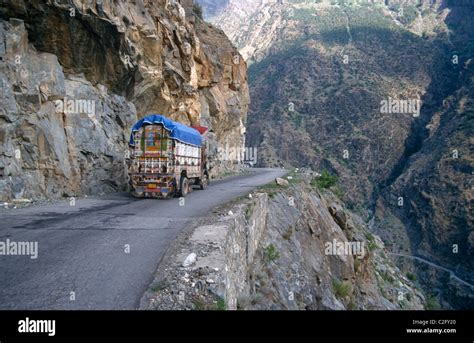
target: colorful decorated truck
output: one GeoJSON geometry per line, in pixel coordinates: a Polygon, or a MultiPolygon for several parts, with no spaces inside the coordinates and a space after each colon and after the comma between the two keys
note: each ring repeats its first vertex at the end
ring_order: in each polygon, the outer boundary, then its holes
{"type": "Polygon", "coordinates": [[[209,178],[205,148],[203,144],[203,135],[207,129],[201,128],[195,129],[169,119],[161,115],[152,115],[142,119],[133,126],[130,142],[130,163],[129,167],[130,185],[133,196],[143,198],[153,198],[184,197],[192,190],[193,186],[198,187],[203,190],[207,188],[209,178]]]}

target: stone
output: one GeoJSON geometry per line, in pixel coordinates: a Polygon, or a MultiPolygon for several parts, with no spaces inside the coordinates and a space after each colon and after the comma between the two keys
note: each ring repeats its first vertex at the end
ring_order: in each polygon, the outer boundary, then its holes
{"type": "Polygon", "coordinates": [[[275,181],[277,185],[287,187],[289,186],[289,182],[287,180],[280,178],[276,178],[275,181]]]}
{"type": "Polygon", "coordinates": [[[195,264],[197,260],[197,255],[194,253],[190,253],[183,262],[182,265],[185,268],[187,268],[195,264]]]}
{"type": "Polygon", "coordinates": [[[332,203],[331,203],[328,209],[335,222],[343,229],[347,229],[348,225],[348,222],[346,214],[344,210],[338,204],[332,203]]]}

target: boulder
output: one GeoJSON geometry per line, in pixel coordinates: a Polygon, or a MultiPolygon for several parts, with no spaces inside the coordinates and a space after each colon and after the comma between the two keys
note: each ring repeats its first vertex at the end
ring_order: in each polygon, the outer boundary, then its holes
{"type": "Polygon", "coordinates": [[[194,253],[190,253],[183,262],[182,265],[185,268],[187,268],[195,264],[197,260],[197,255],[194,253]]]}
{"type": "Polygon", "coordinates": [[[276,178],[275,181],[276,184],[280,186],[287,187],[289,186],[289,182],[287,180],[280,178],[276,178]]]}

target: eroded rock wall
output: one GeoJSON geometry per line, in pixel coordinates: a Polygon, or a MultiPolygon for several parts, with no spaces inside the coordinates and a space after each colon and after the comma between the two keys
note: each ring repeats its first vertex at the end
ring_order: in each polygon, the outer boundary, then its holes
{"type": "Polygon", "coordinates": [[[1,1],[0,12],[2,42],[0,46],[0,77],[2,81],[2,115],[0,123],[0,137],[2,141],[2,151],[0,155],[1,187],[1,200],[24,197],[34,199],[101,192],[121,189],[126,185],[125,156],[131,127],[135,121],[149,114],[160,113],[188,125],[202,125],[210,128],[211,175],[219,174],[224,170],[238,168],[233,162],[219,159],[218,148],[227,145],[234,147],[244,147],[244,130],[249,100],[245,62],[222,31],[214,28],[194,15],[192,1],[170,1],[166,0],[125,2],[103,1],[1,1]],[[61,101],[64,106],[57,106],[57,101],[61,101]]]}
{"type": "Polygon", "coordinates": [[[82,75],[65,74],[56,56],[49,53],[38,53],[28,42],[28,35],[21,20],[0,21],[0,39],[4,44],[0,73],[1,87],[0,101],[3,105],[0,115],[0,136],[1,140],[0,167],[2,178],[0,182],[0,197],[3,201],[20,198],[35,199],[112,191],[121,189],[126,182],[125,161],[125,152],[127,145],[127,130],[137,118],[135,106],[123,97],[112,93],[104,85],[98,84],[94,86],[82,75]],[[76,101],[71,107],[67,107],[68,99],[76,101]],[[82,107],[77,111],[74,104],[78,104],[82,107]],[[61,102],[67,106],[55,106],[61,102]]]}
{"type": "Polygon", "coordinates": [[[215,217],[207,218],[193,229],[179,244],[160,267],[151,289],[142,300],[142,308],[166,310],[200,309],[287,310],[325,310],[368,309],[372,310],[423,309],[425,298],[390,260],[380,239],[370,234],[359,218],[345,209],[340,202],[329,193],[321,194],[305,183],[297,183],[288,188],[272,187],[252,193],[252,198],[241,199],[234,204],[220,209],[215,217]],[[334,243],[339,244],[360,242],[361,254],[355,255],[351,253],[332,254],[327,246],[334,243]],[[193,253],[196,257],[190,265],[184,263],[193,253]]]}

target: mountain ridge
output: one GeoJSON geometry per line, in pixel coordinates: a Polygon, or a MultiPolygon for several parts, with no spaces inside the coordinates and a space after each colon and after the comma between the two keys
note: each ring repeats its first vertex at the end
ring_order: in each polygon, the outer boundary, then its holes
{"type": "MultiPolygon", "coordinates": [[[[472,282],[473,229],[474,219],[468,208],[472,205],[472,191],[469,179],[473,169],[470,138],[473,132],[471,109],[473,25],[469,19],[474,9],[472,3],[447,1],[388,1],[363,4],[352,1],[310,1],[260,2],[251,9],[248,2],[243,2],[242,9],[236,12],[237,0],[210,20],[223,28],[249,62],[250,91],[252,96],[248,125],[248,144],[259,148],[259,160],[262,166],[310,166],[319,170],[328,170],[339,177],[343,198],[372,224],[372,229],[383,238],[392,249],[411,255],[420,254],[434,262],[459,271],[462,276],[472,282]],[[421,101],[420,113],[384,113],[381,104],[392,99],[399,101],[421,101]]],[[[448,274],[427,272],[420,264],[399,261],[403,267],[419,273],[426,289],[433,290],[447,308],[474,308],[473,292],[451,284],[448,274]]]]}

